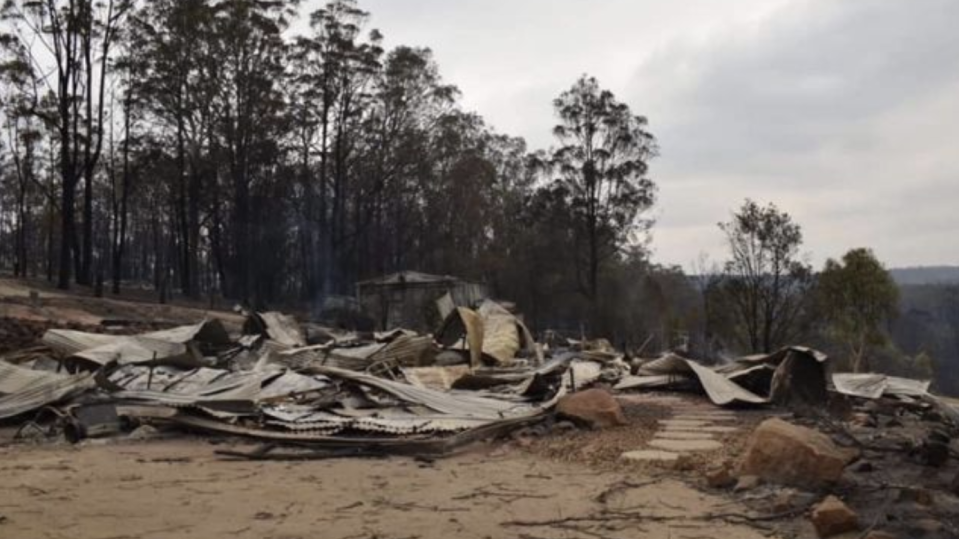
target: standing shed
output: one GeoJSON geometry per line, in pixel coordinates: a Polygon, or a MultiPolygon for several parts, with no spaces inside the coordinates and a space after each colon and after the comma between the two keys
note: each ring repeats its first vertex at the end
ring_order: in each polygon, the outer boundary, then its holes
{"type": "Polygon", "coordinates": [[[486,298],[487,292],[485,285],[449,276],[432,275],[413,271],[404,271],[357,283],[357,298],[364,312],[372,318],[381,330],[403,328],[423,332],[433,331],[441,321],[436,302],[448,293],[453,304],[460,306],[471,306],[486,298]]]}

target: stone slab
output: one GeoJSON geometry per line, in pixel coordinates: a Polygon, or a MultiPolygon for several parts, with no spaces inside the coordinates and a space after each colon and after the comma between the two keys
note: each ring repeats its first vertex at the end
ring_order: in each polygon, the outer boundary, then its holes
{"type": "Polygon", "coordinates": [[[655,450],[638,450],[623,453],[620,458],[627,460],[641,462],[669,462],[676,461],[680,455],[674,452],[655,450]]]}
{"type": "Polygon", "coordinates": [[[714,440],[683,440],[661,439],[653,439],[648,446],[659,449],[681,453],[684,452],[710,451],[723,448],[723,444],[714,440]]]}
{"type": "Polygon", "coordinates": [[[671,420],[695,421],[713,421],[717,422],[734,421],[740,419],[733,415],[694,414],[674,415],[671,420]]]}
{"type": "Polygon", "coordinates": [[[728,426],[696,426],[692,427],[682,426],[669,426],[664,428],[662,432],[698,432],[718,434],[724,434],[736,432],[741,429],[736,427],[728,426]]]}
{"type": "Polygon", "coordinates": [[[709,422],[702,421],[682,420],[671,419],[667,420],[660,420],[659,424],[664,427],[689,427],[689,428],[710,426],[709,422]]]}
{"type": "Polygon", "coordinates": [[[713,435],[707,432],[685,431],[673,431],[668,430],[664,431],[656,432],[655,438],[660,439],[687,440],[714,440],[713,435]]]}

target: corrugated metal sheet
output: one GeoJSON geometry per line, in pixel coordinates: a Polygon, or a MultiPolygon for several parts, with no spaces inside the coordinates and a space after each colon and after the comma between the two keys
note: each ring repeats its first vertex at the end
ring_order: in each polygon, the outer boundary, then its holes
{"type": "Polygon", "coordinates": [[[372,361],[392,361],[404,366],[411,366],[419,364],[421,360],[434,346],[434,342],[432,336],[427,335],[421,336],[416,336],[404,335],[397,338],[372,354],[369,358],[372,361]]]}
{"type": "Polygon", "coordinates": [[[357,372],[327,367],[314,368],[314,372],[338,379],[348,380],[383,391],[407,403],[418,404],[439,412],[458,417],[490,419],[498,419],[508,416],[534,412],[536,407],[528,405],[520,405],[495,399],[477,396],[471,392],[452,392],[448,393],[425,388],[419,388],[406,384],[383,379],[357,372]]]}
{"type": "Polygon", "coordinates": [[[713,403],[722,406],[737,403],[760,404],[769,402],[766,398],[757,395],[743,388],[723,375],[696,362],[674,354],[669,354],[661,358],[644,364],[639,371],[641,376],[639,380],[629,380],[633,387],[638,387],[663,381],[663,378],[649,378],[659,376],[667,376],[671,377],[684,376],[693,377],[699,381],[707,395],[713,403]]]}
{"type": "Polygon", "coordinates": [[[736,403],[761,404],[769,402],[766,398],[758,396],[729,380],[724,376],[712,370],[693,361],[687,360],[689,366],[701,382],[705,391],[712,402],[721,406],[736,403]]]}
{"type": "Polygon", "coordinates": [[[176,363],[187,365],[195,365],[199,363],[198,358],[194,358],[185,344],[165,341],[141,336],[133,337],[119,337],[113,342],[74,353],[69,357],[83,359],[102,366],[114,361],[122,365],[129,364],[147,363],[155,360],[159,362],[176,363]]]}
{"type": "Polygon", "coordinates": [[[504,365],[512,362],[520,348],[520,337],[515,316],[495,302],[485,301],[477,311],[483,323],[483,335],[482,352],[486,355],[495,359],[498,364],[504,365]]]}
{"type": "Polygon", "coordinates": [[[52,329],[47,331],[42,339],[45,344],[54,350],[66,356],[72,356],[80,352],[112,345],[117,346],[122,343],[138,339],[147,339],[143,342],[160,341],[166,343],[185,344],[195,340],[212,344],[229,344],[231,340],[219,320],[207,320],[197,324],[182,326],[170,329],[147,333],[136,336],[125,336],[109,335],[61,329],[52,329]]]}
{"type": "Polygon", "coordinates": [[[41,341],[55,351],[64,355],[69,356],[82,351],[113,343],[118,339],[118,336],[97,334],[72,330],[58,329],[51,329],[46,332],[41,341]]]}
{"type": "Polygon", "coordinates": [[[901,395],[919,397],[927,395],[930,382],[870,373],[855,374],[851,373],[837,373],[832,376],[833,383],[838,393],[869,399],[877,399],[885,395],[901,395]]]}
{"type": "Polygon", "coordinates": [[[0,395],[7,394],[15,394],[35,385],[69,377],[69,375],[63,374],[59,374],[48,371],[39,371],[25,368],[14,365],[5,361],[0,361],[0,395]]]}
{"type": "Polygon", "coordinates": [[[0,419],[5,419],[38,409],[45,406],[56,403],[70,396],[81,393],[96,386],[91,374],[64,377],[58,376],[52,377],[48,380],[36,383],[14,394],[0,398],[0,419]]]}
{"type": "Polygon", "coordinates": [[[171,329],[152,332],[143,335],[144,337],[171,342],[185,344],[194,341],[211,344],[222,345],[227,345],[232,343],[229,335],[219,320],[215,319],[209,319],[197,324],[177,327],[171,329]]]}
{"type": "Polygon", "coordinates": [[[302,347],[307,345],[305,336],[301,328],[293,317],[276,312],[264,312],[256,315],[265,327],[267,335],[273,340],[287,346],[294,347],[302,347]]]}
{"type": "Polygon", "coordinates": [[[412,385],[419,387],[426,387],[441,390],[449,390],[457,380],[468,374],[471,369],[469,365],[455,365],[443,367],[419,367],[405,368],[401,369],[404,376],[412,385]]]}

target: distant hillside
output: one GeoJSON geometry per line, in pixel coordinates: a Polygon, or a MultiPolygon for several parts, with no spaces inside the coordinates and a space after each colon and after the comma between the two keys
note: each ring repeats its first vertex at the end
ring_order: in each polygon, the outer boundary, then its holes
{"type": "Polygon", "coordinates": [[[900,285],[948,284],[959,284],[959,266],[930,266],[924,267],[893,268],[889,270],[895,281],[900,285]]]}

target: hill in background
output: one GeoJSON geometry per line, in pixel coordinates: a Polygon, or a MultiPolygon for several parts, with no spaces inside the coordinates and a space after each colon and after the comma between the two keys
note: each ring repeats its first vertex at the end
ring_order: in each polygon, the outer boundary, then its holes
{"type": "Polygon", "coordinates": [[[909,285],[950,284],[959,284],[959,266],[927,266],[923,267],[917,267],[895,268],[889,270],[894,279],[900,286],[909,285]]]}

